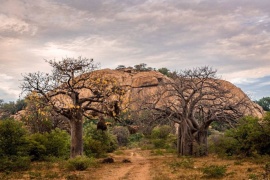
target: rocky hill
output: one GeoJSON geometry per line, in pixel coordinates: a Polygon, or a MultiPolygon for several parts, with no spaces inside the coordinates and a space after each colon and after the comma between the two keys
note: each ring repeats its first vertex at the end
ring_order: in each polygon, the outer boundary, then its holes
{"type": "MultiPolygon", "coordinates": [[[[99,76],[104,77],[111,79],[115,79],[120,86],[125,87],[126,93],[124,99],[123,104],[130,104],[130,102],[135,102],[139,100],[144,100],[159,93],[164,87],[164,83],[172,82],[173,80],[166,76],[156,71],[138,71],[131,69],[123,69],[117,70],[105,69],[97,70],[91,73],[91,77],[95,77],[99,76]]],[[[264,113],[261,107],[257,104],[251,101],[248,97],[242,90],[231,83],[227,81],[220,80],[222,85],[224,89],[228,89],[234,95],[232,101],[238,101],[243,98],[247,99],[246,103],[248,104],[249,109],[242,110],[245,115],[250,115],[258,117],[262,117],[264,113]]],[[[82,90],[80,93],[80,97],[87,97],[89,94],[89,92],[82,90]]],[[[135,103],[131,108],[137,108],[135,103]]],[[[16,119],[19,119],[19,116],[17,114],[16,119]]],[[[64,97],[60,99],[65,99],[64,97]]],[[[22,114],[24,113],[19,113],[22,114]]]]}
{"type": "MultiPolygon", "coordinates": [[[[94,73],[109,77],[114,78],[118,81],[121,86],[127,87],[126,99],[129,101],[135,101],[139,99],[143,100],[150,95],[154,95],[159,92],[160,92],[162,84],[167,82],[171,82],[173,80],[168,77],[156,71],[136,71],[132,69],[122,69],[118,70],[105,69],[101,70],[96,70],[94,73]]],[[[250,100],[248,96],[239,88],[229,82],[224,80],[220,80],[222,85],[224,89],[229,90],[233,95],[231,101],[238,101],[243,98],[246,99],[246,104],[250,108],[243,110],[245,115],[249,115],[258,117],[262,117],[264,113],[263,109],[257,104],[250,100]]]]}

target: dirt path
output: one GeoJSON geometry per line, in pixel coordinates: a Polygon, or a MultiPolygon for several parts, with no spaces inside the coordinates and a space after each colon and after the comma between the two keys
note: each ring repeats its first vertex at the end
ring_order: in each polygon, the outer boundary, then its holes
{"type": "Polygon", "coordinates": [[[95,173],[100,177],[96,179],[105,180],[149,180],[151,179],[150,168],[150,163],[147,157],[149,157],[149,152],[143,151],[138,150],[140,149],[133,149],[129,150],[125,150],[123,155],[112,155],[112,157],[115,161],[115,163],[110,164],[106,164],[105,167],[103,165],[102,171],[95,173]],[[131,161],[130,163],[125,163],[121,162],[125,159],[127,159],[131,161]]]}

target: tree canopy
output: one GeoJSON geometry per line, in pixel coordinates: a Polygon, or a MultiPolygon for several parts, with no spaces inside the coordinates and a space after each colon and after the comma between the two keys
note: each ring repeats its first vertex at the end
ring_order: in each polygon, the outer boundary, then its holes
{"type": "Polygon", "coordinates": [[[261,100],[255,101],[255,102],[260,105],[263,109],[265,111],[270,111],[270,97],[264,97],[260,99],[261,100]]]}

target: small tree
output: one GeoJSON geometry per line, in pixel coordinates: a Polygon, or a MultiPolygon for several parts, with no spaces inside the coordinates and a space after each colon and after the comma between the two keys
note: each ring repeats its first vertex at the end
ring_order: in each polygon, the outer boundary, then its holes
{"type": "Polygon", "coordinates": [[[119,113],[119,104],[121,100],[118,98],[126,92],[120,88],[115,79],[108,77],[103,74],[92,72],[97,69],[97,66],[92,59],[87,59],[79,57],[78,59],[70,58],[62,59],[64,60],[58,62],[54,60],[46,61],[51,65],[53,69],[51,74],[38,72],[36,73],[30,73],[23,76],[22,90],[28,92],[36,92],[39,96],[38,100],[43,103],[51,107],[53,111],[60,115],[65,116],[70,125],[71,137],[71,158],[83,154],[83,117],[95,116],[99,114],[104,114],[116,117],[119,113]],[[113,99],[113,103],[109,100],[113,99]]]}
{"type": "Polygon", "coordinates": [[[11,119],[8,119],[0,121],[0,159],[2,155],[3,156],[23,156],[27,155],[27,147],[28,143],[26,137],[26,131],[23,127],[22,129],[22,124],[11,119]]]}
{"type": "Polygon", "coordinates": [[[170,70],[164,67],[157,70],[159,71],[159,72],[167,76],[170,76],[171,73],[170,70]]]}
{"type": "Polygon", "coordinates": [[[260,99],[261,100],[255,101],[255,102],[260,105],[263,109],[265,111],[270,111],[270,97],[264,97],[260,99]]]}
{"type": "Polygon", "coordinates": [[[124,65],[118,65],[116,69],[116,70],[125,69],[127,67],[124,65]]]}

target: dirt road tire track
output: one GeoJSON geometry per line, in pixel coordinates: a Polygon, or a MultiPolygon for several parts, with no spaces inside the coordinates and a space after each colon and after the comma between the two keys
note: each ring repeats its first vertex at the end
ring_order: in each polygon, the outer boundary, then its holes
{"type": "Polygon", "coordinates": [[[136,149],[131,149],[133,150],[127,150],[125,151],[125,155],[117,156],[113,156],[114,160],[115,159],[116,163],[106,165],[106,170],[104,169],[105,171],[100,179],[101,180],[149,180],[151,179],[150,168],[150,163],[148,159],[136,149]],[[123,158],[124,159],[128,159],[132,162],[130,163],[122,163],[123,158]]]}

